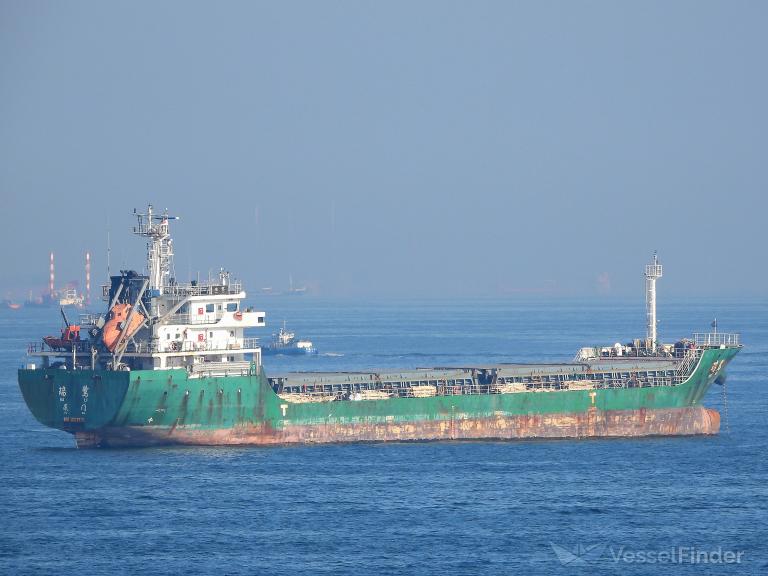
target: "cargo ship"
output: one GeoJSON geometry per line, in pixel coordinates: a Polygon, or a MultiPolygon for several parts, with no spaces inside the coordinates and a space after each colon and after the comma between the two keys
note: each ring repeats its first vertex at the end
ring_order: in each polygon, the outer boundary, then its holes
{"type": "Polygon", "coordinates": [[[548,364],[497,364],[419,369],[329,373],[299,373],[270,376],[264,372],[258,339],[246,337],[245,328],[265,327],[265,313],[242,305],[246,295],[241,284],[224,271],[208,283],[179,283],[172,275],[173,246],[168,213],[155,214],[151,206],[138,217],[134,233],[147,240],[147,272],[123,271],[102,288],[106,313],[80,316],[77,335],[65,343],[40,341],[29,345],[29,362],[17,372],[21,392],[31,412],[40,423],[73,434],[77,447],[129,447],[159,445],[262,445],[308,443],[553,438],[625,437],[717,434],[720,428],[720,414],[701,403],[711,384],[723,381],[726,367],[742,347],[737,334],[717,332],[700,334],[668,344],[657,341],[656,282],[663,272],[657,258],[645,267],[647,337],[623,344],[581,349],[572,362],[548,364]]]}

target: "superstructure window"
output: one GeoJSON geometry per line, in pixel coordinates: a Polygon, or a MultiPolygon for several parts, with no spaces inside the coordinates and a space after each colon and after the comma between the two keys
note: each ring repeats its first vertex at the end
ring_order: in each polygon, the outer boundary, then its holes
{"type": "Polygon", "coordinates": [[[238,308],[238,304],[234,302],[226,304],[226,308],[227,312],[236,312],[238,308]]]}
{"type": "Polygon", "coordinates": [[[212,313],[215,311],[215,307],[214,304],[210,303],[211,304],[206,304],[206,312],[208,313],[212,313]]]}

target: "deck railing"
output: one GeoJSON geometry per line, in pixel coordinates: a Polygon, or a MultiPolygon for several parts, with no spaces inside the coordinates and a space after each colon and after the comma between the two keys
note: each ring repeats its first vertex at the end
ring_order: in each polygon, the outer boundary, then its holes
{"type": "Polygon", "coordinates": [[[701,348],[686,348],[676,372],[678,377],[687,378],[693,371],[701,355],[701,348]]]}
{"type": "Polygon", "coordinates": [[[714,332],[712,333],[696,333],[693,335],[694,343],[697,346],[709,347],[730,346],[740,346],[740,335],[737,333],[728,333],[714,332]]]}
{"type": "MultiPolygon", "coordinates": [[[[200,284],[196,285],[188,284],[177,284],[167,285],[163,287],[163,294],[178,297],[200,296],[223,295],[235,295],[242,292],[243,286],[241,282],[231,282],[225,285],[215,284],[200,284]]],[[[107,284],[102,285],[102,300],[108,302],[111,285],[107,284]]]]}
{"type": "MultiPolygon", "coordinates": [[[[125,349],[127,354],[146,354],[164,352],[174,353],[179,352],[207,352],[220,353],[250,351],[260,347],[259,338],[244,338],[240,340],[228,340],[224,343],[220,342],[208,341],[201,342],[189,341],[180,342],[176,341],[162,342],[130,342],[125,349]]],[[[93,342],[86,340],[75,341],[66,349],[62,348],[56,349],[42,342],[30,342],[27,347],[27,354],[41,354],[62,356],[71,355],[73,345],[76,354],[81,355],[85,353],[90,354],[93,342]]]]}
{"type": "Polygon", "coordinates": [[[251,374],[258,374],[258,365],[248,362],[206,362],[198,364],[191,365],[191,372],[193,376],[201,377],[204,376],[210,377],[225,376],[245,376],[251,374]]]}
{"type": "Polygon", "coordinates": [[[177,284],[167,285],[163,287],[163,294],[175,296],[199,296],[222,295],[234,295],[242,292],[242,284],[239,282],[232,282],[225,285],[215,284],[200,284],[196,285],[188,284],[177,284]]]}
{"type": "Polygon", "coordinates": [[[155,341],[150,344],[146,342],[130,343],[125,351],[128,353],[133,353],[142,354],[164,352],[174,353],[187,352],[225,352],[240,351],[259,348],[259,338],[244,338],[239,340],[232,339],[222,343],[221,341],[175,341],[159,342],[155,341]]]}
{"type": "MultiPolygon", "coordinates": [[[[680,385],[689,375],[671,374],[666,376],[646,376],[638,378],[593,381],[591,386],[581,386],[575,389],[563,383],[550,382],[544,383],[521,383],[520,389],[516,391],[504,392],[498,384],[479,384],[451,385],[440,382],[435,388],[435,396],[454,396],[500,394],[514,394],[535,392],[544,393],[555,393],[576,390],[582,391],[630,388],[645,388],[680,385]]],[[[269,378],[277,393],[300,394],[310,398],[327,399],[330,394],[340,401],[350,399],[350,395],[362,391],[378,391],[388,393],[391,398],[415,396],[414,387],[395,387],[364,382],[362,386],[355,386],[355,383],[330,385],[319,383],[315,385],[283,385],[280,378],[269,378]]]]}
{"type": "Polygon", "coordinates": [[[187,314],[174,314],[164,318],[163,324],[176,325],[212,325],[218,323],[223,316],[223,312],[207,313],[201,316],[187,314]]]}
{"type": "Polygon", "coordinates": [[[101,314],[93,313],[80,313],[78,322],[81,327],[95,326],[101,314]]]}
{"type": "Polygon", "coordinates": [[[38,354],[43,354],[64,356],[68,356],[72,354],[72,346],[74,349],[75,353],[79,355],[86,354],[90,354],[91,348],[91,342],[84,340],[74,341],[70,347],[66,349],[62,348],[55,348],[50,346],[43,342],[30,342],[27,347],[27,354],[33,355],[38,354]]]}

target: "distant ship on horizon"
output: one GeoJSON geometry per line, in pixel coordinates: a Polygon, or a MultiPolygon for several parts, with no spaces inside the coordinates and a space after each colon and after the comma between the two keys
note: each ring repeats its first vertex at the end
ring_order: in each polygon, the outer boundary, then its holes
{"type": "Polygon", "coordinates": [[[49,293],[45,293],[37,297],[33,297],[31,290],[28,297],[28,298],[24,303],[24,307],[35,308],[47,308],[51,307],[56,303],[55,296],[49,293]]]}
{"type": "Polygon", "coordinates": [[[288,290],[284,292],[275,290],[270,286],[261,288],[261,295],[268,296],[295,295],[302,295],[307,294],[308,290],[306,285],[300,286],[294,286],[292,277],[293,276],[289,275],[289,286],[288,290]]]}
{"type": "Polygon", "coordinates": [[[12,310],[16,310],[22,307],[22,304],[14,301],[9,294],[9,296],[2,301],[2,303],[12,310]]]}

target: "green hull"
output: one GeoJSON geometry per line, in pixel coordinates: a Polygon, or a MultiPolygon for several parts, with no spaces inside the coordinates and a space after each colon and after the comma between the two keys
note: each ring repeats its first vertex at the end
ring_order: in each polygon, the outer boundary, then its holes
{"type": "Polygon", "coordinates": [[[328,442],[433,440],[452,439],[671,435],[678,434],[714,434],[720,429],[718,413],[701,407],[702,399],[720,371],[711,369],[716,361],[721,368],[739,352],[736,347],[705,349],[695,370],[685,382],[672,386],[444,396],[375,400],[293,403],[281,399],[273,390],[263,372],[254,367],[248,375],[210,378],[189,378],[184,370],[111,371],[101,370],[21,369],[18,376],[22,394],[33,415],[44,425],[75,434],[79,446],[137,446],[159,444],[266,444],[328,442]]]}

